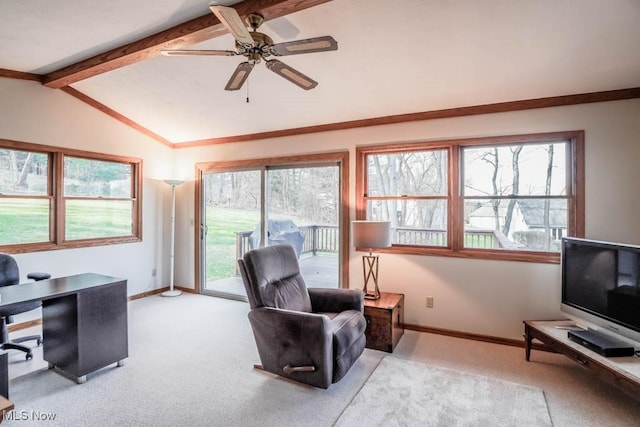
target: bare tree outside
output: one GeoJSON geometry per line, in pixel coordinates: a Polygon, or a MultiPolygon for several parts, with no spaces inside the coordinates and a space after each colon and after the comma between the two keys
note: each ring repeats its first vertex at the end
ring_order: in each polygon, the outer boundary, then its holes
{"type": "Polygon", "coordinates": [[[0,149],[0,193],[7,194],[38,194],[46,192],[46,182],[48,166],[48,156],[44,154],[22,151],[6,149],[0,149]]]}
{"type": "MultiPolygon", "coordinates": [[[[516,250],[557,251],[559,238],[566,232],[567,223],[566,174],[566,141],[552,143],[498,144],[482,146],[476,145],[464,146],[461,150],[464,210],[464,247],[516,250]]],[[[419,151],[401,151],[386,153],[372,153],[367,155],[367,219],[391,221],[395,244],[447,246],[448,214],[447,198],[449,190],[447,150],[438,149],[419,151]]]]}
{"type": "MultiPolygon", "coordinates": [[[[269,170],[268,201],[274,212],[285,212],[288,216],[293,212],[298,220],[307,223],[321,224],[333,222],[337,216],[340,199],[335,184],[340,181],[336,168],[290,168],[269,170]]],[[[213,174],[205,181],[204,196],[207,205],[235,209],[258,209],[260,202],[260,175],[251,170],[246,173],[238,172],[213,174]]]]}
{"type": "Polygon", "coordinates": [[[420,230],[430,230],[438,235],[439,244],[446,244],[445,237],[447,214],[446,198],[448,189],[448,159],[446,150],[433,150],[429,151],[412,151],[388,154],[377,154],[368,156],[368,194],[370,198],[367,217],[371,219],[391,221],[392,229],[396,230],[396,242],[401,242],[402,236],[412,235],[417,236],[420,230]]]}
{"type": "Polygon", "coordinates": [[[467,232],[493,229],[495,237],[492,241],[495,248],[505,247],[511,249],[554,251],[558,250],[558,240],[566,230],[567,203],[566,199],[565,142],[556,142],[549,144],[518,144],[484,147],[468,147],[464,148],[465,198],[465,219],[467,232]],[[557,153],[564,154],[558,157],[557,153]]]}

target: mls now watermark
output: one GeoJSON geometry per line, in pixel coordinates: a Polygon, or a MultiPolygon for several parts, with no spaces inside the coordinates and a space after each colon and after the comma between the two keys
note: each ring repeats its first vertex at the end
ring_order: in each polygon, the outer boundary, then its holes
{"type": "Polygon", "coordinates": [[[23,421],[53,421],[57,419],[57,414],[52,412],[43,412],[35,410],[13,410],[9,411],[4,411],[4,420],[23,421]]]}

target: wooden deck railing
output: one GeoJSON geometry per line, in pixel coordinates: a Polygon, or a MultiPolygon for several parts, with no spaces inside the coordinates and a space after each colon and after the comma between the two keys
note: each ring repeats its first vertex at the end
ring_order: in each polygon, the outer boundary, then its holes
{"type": "MultiPolygon", "coordinates": [[[[250,250],[250,242],[249,238],[253,231],[244,231],[235,233],[236,237],[236,259],[240,259],[243,258],[243,255],[250,250]]],[[[237,271],[237,266],[236,269],[237,271]]]]}
{"type": "MultiPolygon", "coordinates": [[[[338,253],[340,241],[338,226],[316,225],[298,227],[304,237],[304,242],[301,254],[310,254],[314,256],[320,253],[338,253]]],[[[399,227],[392,230],[394,234],[392,241],[398,244],[411,245],[445,246],[447,234],[445,230],[433,229],[423,229],[399,227]]],[[[495,230],[474,230],[465,232],[465,248],[502,248],[515,249],[517,245],[500,232],[495,230]]],[[[236,232],[236,259],[241,258],[250,248],[249,238],[253,231],[236,232]]]]}
{"type": "MultiPolygon", "coordinates": [[[[315,256],[318,252],[329,253],[338,253],[339,247],[339,235],[337,226],[317,225],[303,226],[298,227],[304,237],[304,241],[301,254],[311,254],[315,256]]],[[[241,232],[236,232],[236,259],[241,258],[250,248],[250,237],[253,231],[243,231],[241,232]]]]}
{"type": "MultiPolygon", "coordinates": [[[[431,229],[399,228],[392,230],[395,234],[392,240],[398,244],[413,245],[424,245],[441,246],[446,245],[446,230],[431,229]]],[[[473,248],[516,249],[520,246],[511,241],[502,233],[496,230],[473,230],[471,231],[465,231],[465,248],[473,248]]]]}
{"type": "Polygon", "coordinates": [[[302,254],[310,253],[315,256],[318,252],[329,253],[338,253],[339,249],[339,235],[337,226],[315,225],[310,226],[303,226],[299,227],[300,231],[303,233],[304,239],[302,254]]]}

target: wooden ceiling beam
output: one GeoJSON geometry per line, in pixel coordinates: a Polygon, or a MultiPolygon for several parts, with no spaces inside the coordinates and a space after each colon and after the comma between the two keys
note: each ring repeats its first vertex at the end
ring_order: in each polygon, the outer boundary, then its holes
{"type": "MultiPolygon", "coordinates": [[[[155,34],[86,59],[52,72],[44,76],[43,85],[53,88],[60,88],[88,78],[156,56],[162,49],[178,49],[220,36],[228,32],[211,11],[207,15],[191,20],[155,34]]],[[[322,4],[330,2],[332,0],[246,0],[232,6],[243,19],[248,13],[257,12],[263,15],[266,21],[280,17],[322,4]]]]}
{"type": "Polygon", "coordinates": [[[38,74],[23,72],[12,70],[0,68],[0,77],[36,81],[42,82],[43,76],[38,74]]]}

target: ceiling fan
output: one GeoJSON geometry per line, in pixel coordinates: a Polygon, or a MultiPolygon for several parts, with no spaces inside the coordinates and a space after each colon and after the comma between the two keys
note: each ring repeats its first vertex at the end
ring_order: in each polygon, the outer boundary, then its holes
{"type": "Polygon", "coordinates": [[[232,92],[241,88],[255,65],[263,60],[267,68],[305,90],[311,89],[317,86],[317,82],[300,72],[276,59],[270,59],[271,56],[283,56],[337,50],[337,42],[330,36],[326,36],[273,44],[273,40],[267,35],[257,31],[265,19],[259,13],[250,13],[245,20],[252,30],[250,33],[236,10],[230,7],[211,5],[210,9],[236,40],[236,50],[162,50],[161,54],[168,56],[206,55],[217,56],[243,56],[248,59],[238,65],[224,89],[232,92]]]}

